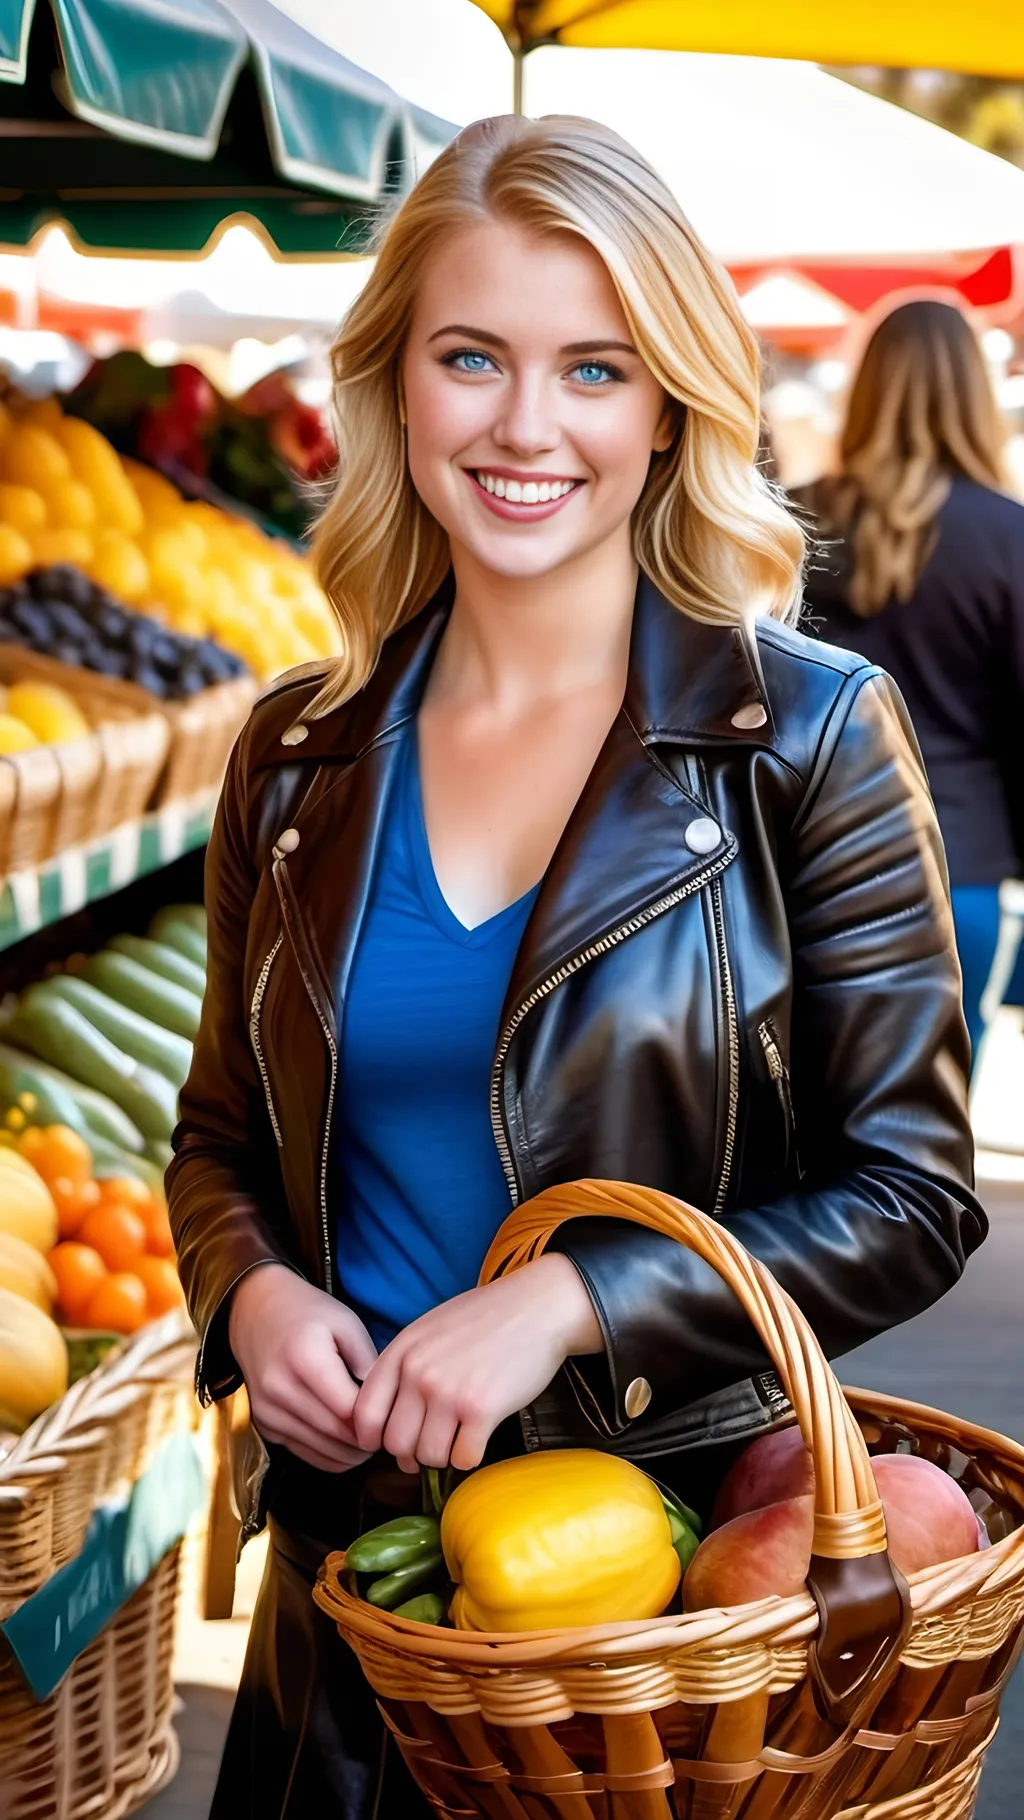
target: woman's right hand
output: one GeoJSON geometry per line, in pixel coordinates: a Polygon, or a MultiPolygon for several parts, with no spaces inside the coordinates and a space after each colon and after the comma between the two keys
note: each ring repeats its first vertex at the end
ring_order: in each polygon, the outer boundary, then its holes
{"type": "Polygon", "coordinates": [[[378,1354],[359,1316],[285,1266],[268,1263],[250,1270],[233,1289],[229,1314],[229,1343],[246,1385],[254,1427],[264,1440],[281,1445],[314,1468],[333,1473],[345,1472],[371,1457],[357,1445],[351,1419],[360,1385],[378,1354]]]}

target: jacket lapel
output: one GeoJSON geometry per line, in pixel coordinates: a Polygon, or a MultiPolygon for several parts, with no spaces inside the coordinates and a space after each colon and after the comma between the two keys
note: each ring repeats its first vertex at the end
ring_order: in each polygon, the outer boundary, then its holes
{"type": "Polygon", "coordinates": [[[614,935],[629,933],[628,925],[667,898],[675,899],[728,865],[738,849],[732,832],[719,823],[715,811],[681,782],[672,763],[672,748],[774,743],[774,727],[753,638],[740,628],[700,624],[668,603],[644,576],[638,587],[625,700],[575,808],[547,872],[518,953],[503,1012],[503,1026],[543,980],[614,935]],[[760,709],[765,719],[757,727],[742,724],[756,718],[760,709]]]}

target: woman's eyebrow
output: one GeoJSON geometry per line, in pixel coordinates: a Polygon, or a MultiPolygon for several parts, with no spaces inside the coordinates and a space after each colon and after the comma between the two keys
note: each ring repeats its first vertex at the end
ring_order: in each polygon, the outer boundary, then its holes
{"type": "MultiPolygon", "coordinates": [[[[447,335],[455,334],[501,349],[507,349],[509,344],[505,339],[490,332],[468,324],[454,323],[438,329],[428,339],[428,344],[447,335]]],[[[635,355],[637,351],[633,344],[614,339],[596,339],[565,344],[558,352],[562,355],[584,355],[613,350],[635,355]]]]}

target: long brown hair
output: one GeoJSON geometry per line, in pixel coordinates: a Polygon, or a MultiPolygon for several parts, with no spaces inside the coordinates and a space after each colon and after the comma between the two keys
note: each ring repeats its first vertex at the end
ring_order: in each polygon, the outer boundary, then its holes
{"type": "Polygon", "coordinates": [[[760,353],[728,275],[699,241],[669,190],[641,156],[607,128],[582,118],[550,117],[536,121],[505,115],[468,127],[433,163],[400,207],[380,239],[374,271],[344,320],[331,352],[339,461],[334,492],[322,513],[313,543],[313,565],[341,626],[344,647],[311,711],[322,714],[365,684],[387,635],[421,608],[451,564],[448,539],[411,487],[399,414],[399,370],[422,271],[443,236],[474,222],[502,218],[541,234],[569,232],[593,246],[609,269],[638,350],[669,396],[682,407],[672,447],[654,459],[632,523],[636,560],[678,609],[706,622],[735,625],[760,608],[784,619],[796,612],[804,547],[803,531],[757,467],[760,414],[760,353]]]}
{"type": "Polygon", "coordinates": [[[908,600],[934,548],[938,515],[954,478],[961,475],[994,490],[1008,490],[1004,459],[1005,430],[983,356],[972,328],[956,307],[936,300],[916,300],[898,307],[881,322],[868,343],[851,391],[841,443],[841,474],[827,486],[829,517],[850,539],[852,563],[848,592],[851,607],[864,618],[876,614],[892,599],[908,600]]]}

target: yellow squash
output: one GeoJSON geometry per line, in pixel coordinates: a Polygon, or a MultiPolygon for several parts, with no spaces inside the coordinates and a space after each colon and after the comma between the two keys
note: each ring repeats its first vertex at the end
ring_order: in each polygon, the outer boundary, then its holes
{"type": "Polygon", "coordinates": [[[661,1495],[650,1479],[627,1461],[591,1450],[552,1450],[498,1463],[469,1476],[452,1495],[442,1515],[441,1538],[448,1569],[456,1589],[450,1612],[457,1629],[480,1631],[537,1630],[646,1619],[664,1612],[679,1582],[681,1569],[661,1495]]]}
{"type": "Polygon", "coordinates": [[[60,1330],[48,1316],[30,1302],[4,1288],[0,1288],[0,1428],[19,1433],[39,1414],[64,1394],[68,1383],[68,1358],[66,1345],[60,1330]]]}
{"type": "Polygon", "coordinates": [[[13,1233],[0,1229],[0,1286],[26,1299],[47,1314],[51,1315],[57,1294],[57,1283],[47,1259],[35,1247],[13,1233]]]}
{"type": "Polygon", "coordinates": [[[46,1256],[56,1244],[58,1237],[58,1214],[51,1193],[43,1180],[26,1160],[13,1148],[2,1146],[0,1150],[0,1231],[14,1234],[46,1256]]]}

